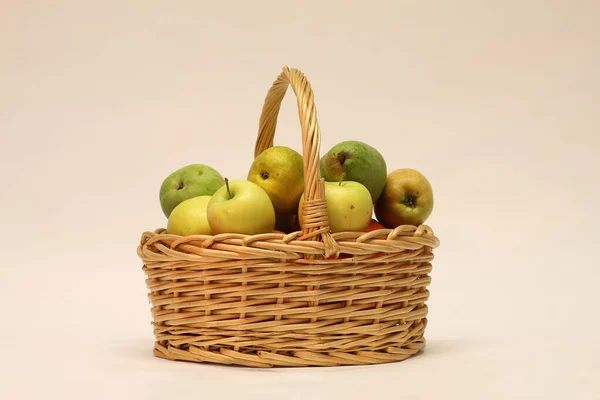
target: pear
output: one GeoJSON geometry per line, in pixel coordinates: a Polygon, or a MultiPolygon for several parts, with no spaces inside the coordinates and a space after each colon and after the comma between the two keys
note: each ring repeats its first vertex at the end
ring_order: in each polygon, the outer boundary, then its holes
{"type": "Polygon", "coordinates": [[[304,191],[304,173],[302,156],[297,152],[289,147],[281,146],[275,146],[264,151],[254,159],[246,179],[260,186],[268,195],[277,214],[291,214],[296,212],[300,198],[304,191]]]}
{"type": "Polygon", "coordinates": [[[225,184],[224,179],[219,172],[209,166],[201,164],[191,164],[175,171],[165,178],[160,188],[159,197],[163,213],[168,218],[173,210],[182,202],[195,197],[204,195],[211,196],[221,187],[225,184]]]}
{"type": "Polygon", "coordinates": [[[335,182],[342,180],[353,181],[358,182],[365,186],[371,194],[372,202],[375,203],[381,194],[385,185],[387,174],[387,167],[384,159],[380,152],[368,144],[358,141],[345,141],[339,143],[329,150],[321,160],[321,175],[326,181],[335,182]]]}

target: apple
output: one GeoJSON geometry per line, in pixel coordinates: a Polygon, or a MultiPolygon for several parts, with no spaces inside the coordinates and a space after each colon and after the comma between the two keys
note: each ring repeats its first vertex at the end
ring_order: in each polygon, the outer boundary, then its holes
{"type": "Polygon", "coordinates": [[[225,233],[238,233],[251,235],[272,232],[275,227],[275,211],[268,194],[258,185],[247,180],[235,180],[230,182],[225,178],[225,185],[215,192],[208,204],[207,215],[209,224],[214,234],[225,233]]]}
{"type": "Polygon", "coordinates": [[[167,231],[170,234],[185,236],[198,234],[207,235],[212,235],[212,231],[208,222],[207,215],[207,206],[212,196],[199,196],[185,200],[175,207],[168,218],[167,231]]]}
{"type": "MultiPolygon", "coordinates": [[[[331,232],[354,231],[364,231],[371,221],[373,211],[372,198],[367,188],[363,185],[357,182],[351,181],[342,181],[340,182],[325,182],[325,199],[327,204],[329,225],[331,232]]],[[[302,227],[304,221],[302,208],[304,201],[304,195],[302,195],[299,205],[298,215],[302,227]]]]}
{"type": "Polygon", "coordinates": [[[162,183],[159,196],[162,210],[167,219],[175,207],[185,200],[195,197],[205,195],[212,196],[218,189],[224,185],[224,179],[216,170],[208,166],[201,164],[192,164],[179,169],[169,175],[162,183]]]}
{"type": "Polygon", "coordinates": [[[351,258],[352,256],[352,254],[342,253],[341,252],[337,258],[335,255],[330,256],[324,259],[330,260],[333,259],[344,259],[351,258]]]}
{"type": "Polygon", "coordinates": [[[294,232],[299,231],[302,229],[300,225],[300,221],[298,216],[296,213],[294,220],[293,218],[293,223],[291,227],[290,233],[294,232]]]}
{"type": "Polygon", "coordinates": [[[268,149],[259,154],[254,160],[249,171],[247,178],[250,181],[255,183],[265,190],[269,196],[277,214],[289,214],[295,212],[298,206],[299,200],[304,190],[304,179],[303,158],[299,153],[289,147],[281,146],[276,146],[268,149]]]}
{"type": "Polygon", "coordinates": [[[378,220],[386,226],[391,229],[401,225],[413,225],[418,226],[424,223],[433,211],[434,202],[432,188],[426,177],[416,170],[407,168],[392,171],[387,177],[384,191],[375,205],[375,214],[378,220]]]}
{"type": "Polygon", "coordinates": [[[297,217],[296,213],[292,214],[276,213],[276,220],[275,229],[281,231],[289,233],[296,231],[295,226],[297,222],[297,217]]]}
{"type": "Polygon", "coordinates": [[[326,181],[337,182],[341,179],[358,182],[364,185],[370,193],[372,198],[372,203],[376,202],[383,190],[386,181],[387,167],[384,159],[380,152],[366,143],[355,141],[344,141],[336,145],[327,152],[321,160],[320,167],[322,176],[326,181]]]}
{"type": "Polygon", "coordinates": [[[372,219],[366,229],[366,232],[370,232],[376,230],[382,229],[386,229],[386,227],[374,219],[372,219]]]}

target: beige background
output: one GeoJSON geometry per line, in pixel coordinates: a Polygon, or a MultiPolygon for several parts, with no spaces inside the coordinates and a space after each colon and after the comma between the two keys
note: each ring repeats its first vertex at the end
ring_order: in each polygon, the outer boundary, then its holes
{"type": "MultiPolygon", "coordinates": [[[[599,399],[600,326],[597,322],[600,272],[597,256],[600,194],[600,4],[596,1],[459,1],[446,2],[386,1],[219,2],[215,1],[3,1],[0,7],[0,189],[1,193],[0,332],[0,397],[7,399],[46,398],[165,398],[166,394],[213,398],[262,398],[276,395],[299,399],[370,398],[540,398],[599,399]],[[251,162],[258,118],[266,91],[284,64],[303,69],[314,87],[323,137],[322,154],[340,140],[361,139],[382,150],[390,170],[408,166],[422,171],[433,184],[436,206],[428,223],[443,242],[435,254],[427,353],[403,363],[364,368],[258,371],[164,362],[151,356],[152,334],[144,278],[135,250],[142,232],[166,225],[157,200],[161,179],[181,166],[196,162],[209,164],[231,178],[244,178],[251,162]]],[[[276,142],[300,150],[300,134],[294,99],[289,92],[281,114],[276,142]]]]}

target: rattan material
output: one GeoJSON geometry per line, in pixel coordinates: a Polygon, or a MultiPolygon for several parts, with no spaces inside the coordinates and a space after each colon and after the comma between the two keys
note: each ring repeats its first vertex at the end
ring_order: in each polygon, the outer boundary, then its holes
{"type": "Polygon", "coordinates": [[[201,235],[183,237],[167,234],[164,229],[143,233],[138,249],[150,292],[155,339],[154,355],[167,359],[259,367],[288,366],[327,366],[373,364],[403,360],[423,350],[429,292],[432,252],[440,243],[428,226],[401,226],[393,230],[385,229],[367,233],[355,232],[329,233],[326,204],[323,198],[324,188],[319,169],[320,134],[312,90],[309,83],[300,71],[286,67],[268,92],[262,112],[255,156],[272,146],[279,108],[287,87],[291,85],[297,97],[302,132],[305,175],[305,215],[307,219],[301,231],[287,235],[272,233],[250,236],[237,234],[201,235]]]}

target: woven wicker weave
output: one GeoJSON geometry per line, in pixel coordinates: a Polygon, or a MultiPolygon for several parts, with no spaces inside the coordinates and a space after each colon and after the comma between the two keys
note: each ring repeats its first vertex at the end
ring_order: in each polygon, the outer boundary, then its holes
{"type": "Polygon", "coordinates": [[[312,89],[302,72],[285,67],[267,95],[262,112],[255,156],[272,146],[279,108],[288,86],[292,86],[297,98],[301,126],[305,175],[305,222],[300,231],[288,235],[273,233],[251,236],[236,234],[181,236],[167,234],[164,229],[143,233],[138,249],[150,293],[155,339],[154,355],[167,359],[261,367],[286,366],[327,366],[373,364],[403,360],[421,351],[425,345],[424,332],[426,326],[432,252],[440,243],[428,226],[406,226],[369,232],[329,233],[323,181],[319,167],[320,135],[312,89]]]}

